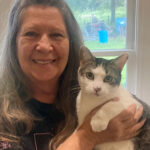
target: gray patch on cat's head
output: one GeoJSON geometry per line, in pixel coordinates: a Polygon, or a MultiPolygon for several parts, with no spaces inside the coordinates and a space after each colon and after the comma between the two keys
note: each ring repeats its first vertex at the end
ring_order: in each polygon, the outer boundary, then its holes
{"type": "Polygon", "coordinates": [[[84,63],[84,65],[81,65],[79,69],[79,73],[82,77],[86,72],[91,72],[92,69],[96,68],[96,66],[95,61],[86,61],[88,62],[84,63]]]}
{"type": "MultiPolygon", "coordinates": [[[[121,72],[128,58],[128,54],[124,54],[116,58],[111,60],[107,60],[103,59],[103,61],[102,65],[104,68],[106,72],[106,75],[107,77],[110,76],[114,79],[110,82],[108,82],[112,85],[120,85],[121,79],[121,72]]],[[[105,78],[104,81],[106,81],[105,78]]]]}
{"type": "Polygon", "coordinates": [[[120,85],[121,77],[121,71],[119,70],[114,62],[115,61],[109,60],[108,60],[101,58],[96,58],[96,66],[101,65],[104,69],[106,73],[106,75],[104,79],[104,82],[106,82],[114,86],[119,85],[120,85]],[[109,77],[113,78],[109,81],[108,81],[105,79],[109,77]]]}

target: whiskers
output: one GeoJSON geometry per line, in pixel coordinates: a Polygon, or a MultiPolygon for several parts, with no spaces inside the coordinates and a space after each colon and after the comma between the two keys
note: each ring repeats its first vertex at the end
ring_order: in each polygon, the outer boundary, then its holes
{"type": "Polygon", "coordinates": [[[71,89],[70,91],[71,93],[72,94],[78,94],[80,90],[80,86],[77,84],[78,85],[74,85],[71,89]]]}

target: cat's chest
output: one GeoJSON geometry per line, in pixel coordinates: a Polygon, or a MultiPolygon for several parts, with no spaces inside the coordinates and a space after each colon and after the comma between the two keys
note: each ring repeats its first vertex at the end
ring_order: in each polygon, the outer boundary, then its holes
{"type": "Polygon", "coordinates": [[[78,95],[77,99],[77,103],[76,107],[77,109],[77,113],[79,125],[82,123],[86,115],[92,110],[99,105],[103,104],[105,101],[100,99],[101,98],[97,98],[93,96],[84,94],[80,91],[80,93],[78,95]]]}
{"type": "Polygon", "coordinates": [[[80,113],[82,113],[80,112],[86,113],[90,112],[92,109],[99,105],[103,103],[99,98],[96,98],[90,95],[82,94],[84,93],[80,92],[77,98],[77,112],[79,109],[80,113]]]}
{"type": "MultiPolygon", "coordinates": [[[[109,118],[109,119],[115,116],[129,106],[129,105],[134,103],[138,105],[139,106],[140,104],[125,90],[121,88],[115,93],[115,96],[119,98],[119,101],[115,102],[113,101],[109,101],[111,102],[107,103],[102,107],[101,108],[101,112],[104,112],[106,119],[109,118]]],[[[77,112],[79,124],[80,125],[83,121],[86,115],[92,110],[99,105],[104,104],[104,103],[112,98],[114,98],[114,95],[109,95],[102,98],[90,95],[83,94],[81,90],[77,98],[77,112]]],[[[98,112],[95,114],[99,115],[98,112]]]]}

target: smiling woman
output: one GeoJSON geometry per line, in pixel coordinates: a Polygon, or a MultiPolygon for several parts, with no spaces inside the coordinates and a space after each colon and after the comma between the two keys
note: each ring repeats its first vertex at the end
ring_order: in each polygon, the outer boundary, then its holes
{"type": "Polygon", "coordinates": [[[70,9],[64,0],[15,0],[10,12],[5,42],[1,57],[0,78],[0,149],[9,150],[63,150],[92,150],[95,145],[98,144],[110,141],[117,141],[131,138],[136,135],[138,131],[144,122],[135,123],[133,117],[140,118],[143,110],[135,112],[135,106],[132,106],[112,120],[105,131],[99,132],[92,132],[90,124],[90,119],[98,109],[96,108],[90,113],[78,129],[76,129],[77,124],[76,107],[75,109],[76,97],[79,91],[79,85],[77,79],[77,72],[79,65],[79,54],[80,48],[83,44],[81,33],[78,25],[70,9]],[[128,126],[126,122],[121,121],[122,116],[128,117],[131,121],[132,125],[128,126]]]}
{"type": "Polygon", "coordinates": [[[82,44],[82,37],[78,25],[66,3],[62,0],[21,0],[16,0],[13,5],[10,13],[4,48],[2,53],[1,66],[3,66],[0,71],[0,109],[1,113],[0,120],[0,140],[1,141],[0,147],[9,141],[9,145],[16,150],[24,149],[28,150],[37,148],[38,149],[47,150],[48,146],[49,140],[53,138],[53,142],[52,146],[56,148],[61,142],[73,132],[77,123],[75,115],[75,98],[78,90],[71,92],[72,88],[78,87],[77,78],[78,58],[78,54],[80,47],[82,44]],[[36,145],[39,139],[43,141],[41,144],[36,145]]]}
{"type": "Polygon", "coordinates": [[[51,91],[53,86],[53,91],[57,91],[57,86],[60,76],[64,70],[66,66],[68,60],[69,52],[69,40],[68,35],[63,18],[61,14],[58,9],[54,7],[50,7],[32,6],[27,9],[23,15],[23,22],[19,31],[17,38],[17,53],[20,66],[22,70],[29,79],[31,83],[34,95],[35,98],[39,99],[44,99],[44,101],[48,103],[52,103],[54,101],[53,97],[51,100],[48,99],[40,92],[41,86],[45,87],[45,91],[51,91]]]}

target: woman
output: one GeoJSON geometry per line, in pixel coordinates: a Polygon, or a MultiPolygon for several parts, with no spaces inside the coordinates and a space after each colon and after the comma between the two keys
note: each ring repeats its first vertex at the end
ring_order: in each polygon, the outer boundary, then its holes
{"type": "Polygon", "coordinates": [[[2,54],[1,63],[3,67],[1,68],[0,91],[0,109],[1,113],[0,122],[0,143],[1,149],[12,149],[30,150],[37,149],[48,150],[48,142],[50,141],[49,149],[65,150],[69,149],[76,150],[86,149],[87,150],[92,150],[96,144],[111,141],[128,139],[138,134],[139,130],[143,125],[144,121],[137,123],[142,113],[142,108],[137,111],[136,113],[134,105],[120,114],[109,123],[108,127],[105,131],[98,133],[92,132],[89,123],[91,116],[96,112],[98,108],[92,111],[87,117],[85,121],[77,131],[73,133],[73,132],[77,125],[75,107],[75,100],[79,89],[77,81],[78,55],[80,47],[83,43],[80,30],[76,21],[66,3],[62,0],[16,0],[11,10],[9,20],[5,46],[2,54]]]}

